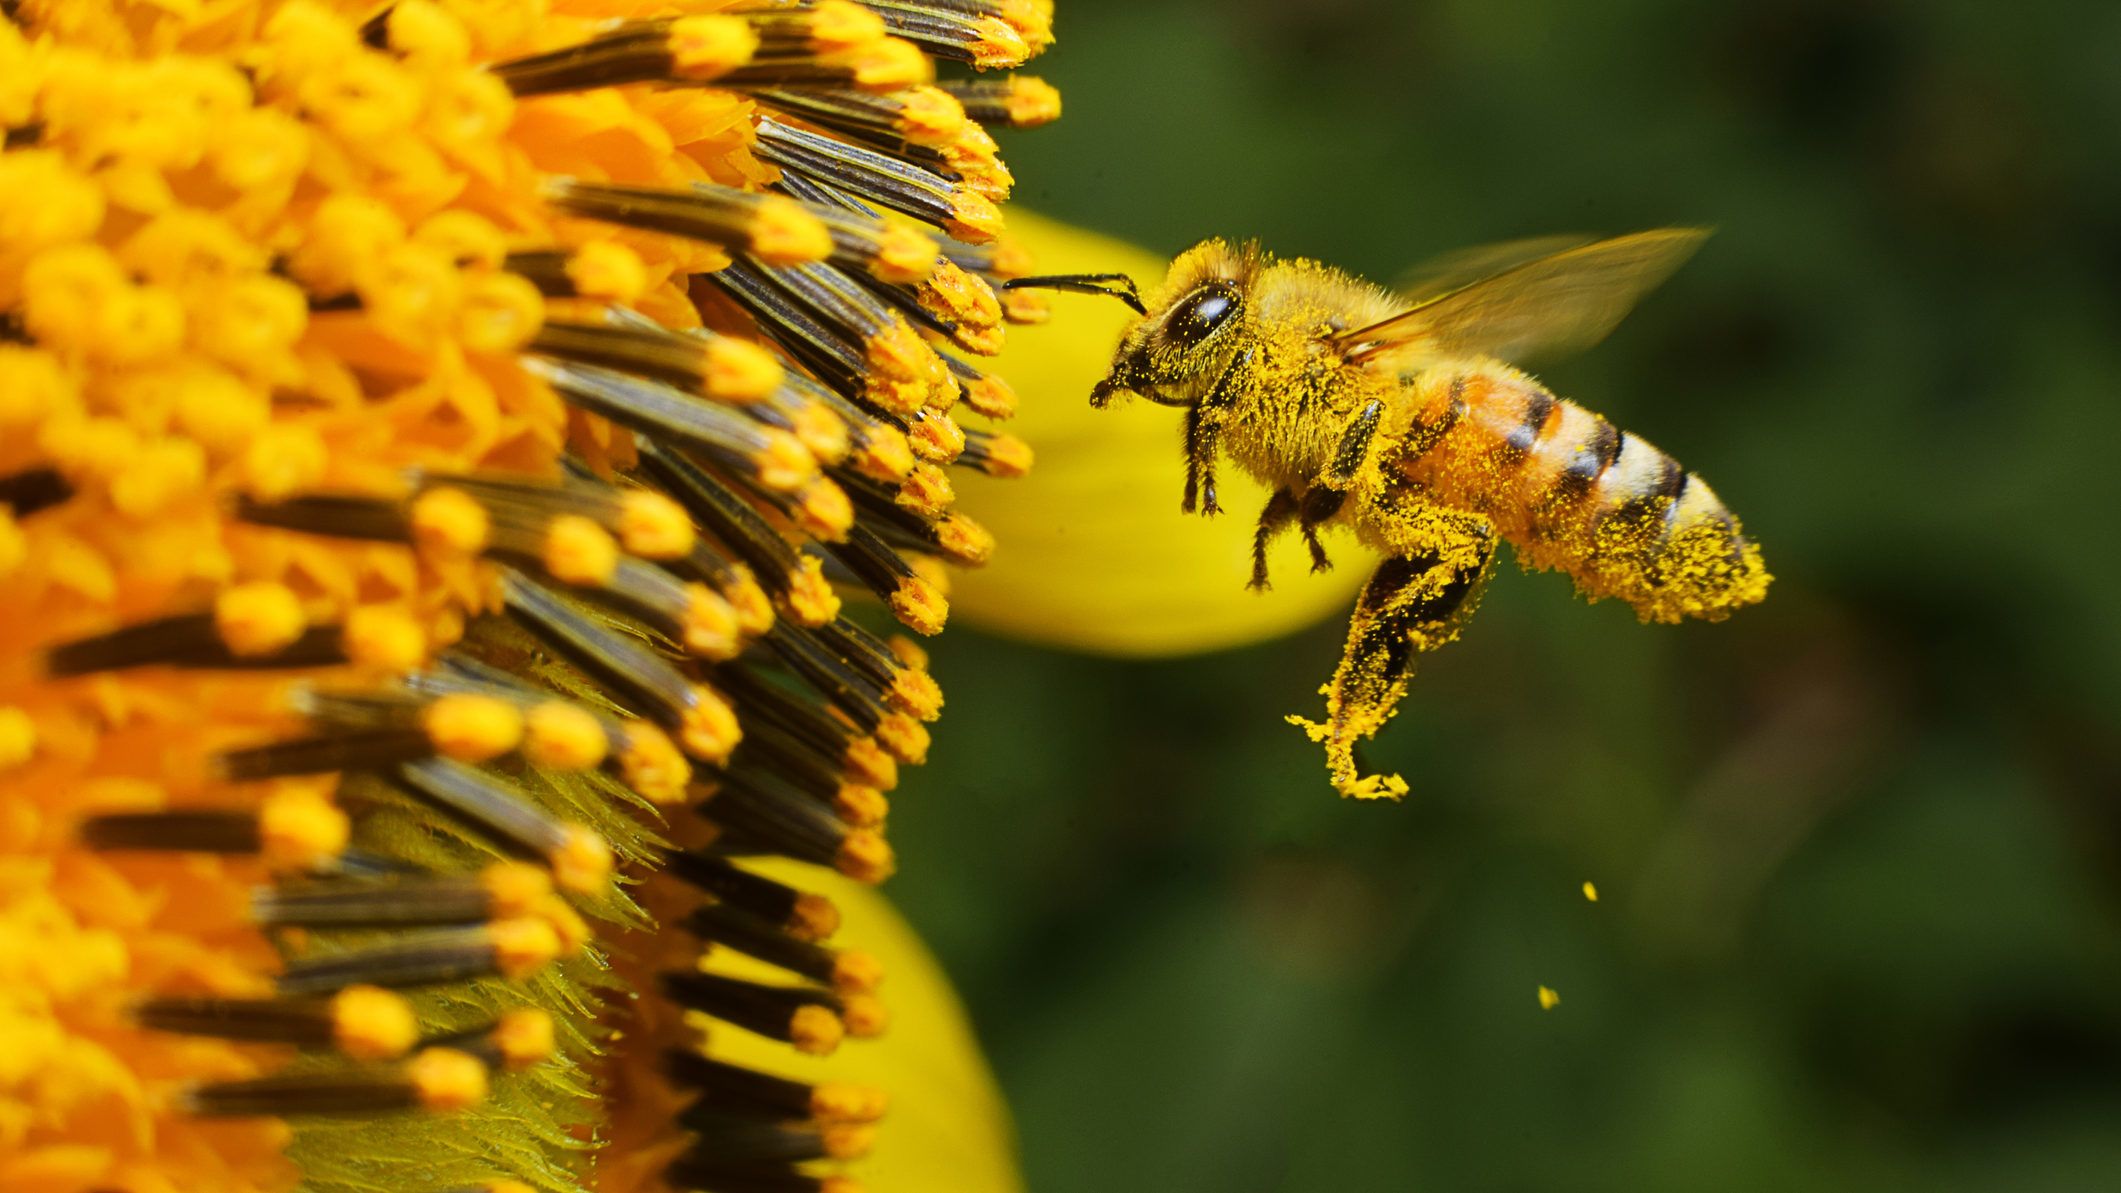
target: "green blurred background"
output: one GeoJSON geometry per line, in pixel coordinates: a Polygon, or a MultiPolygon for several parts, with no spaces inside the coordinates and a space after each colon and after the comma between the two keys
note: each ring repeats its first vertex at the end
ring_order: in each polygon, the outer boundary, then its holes
{"type": "Polygon", "coordinates": [[[2097,1190],[2121,1188],[2121,585],[2112,421],[2121,375],[2121,4],[1773,0],[1755,4],[1185,0],[1060,0],[1060,46],[1037,66],[1065,92],[1066,119],[1006,144],[1024,205],[1171,253],[1209,234],[1244,236],[1383,278],[1444,249],[1525,235],[1706,223],[1721,229],[1704,252],[1605,345],[1542,376],[1700,470],[1743,517],[1780,578],[1768,603],[1719,626],[1640,628],[1624,608],[1576,602],[1561,579],[1504,571],[1464,641],[1426,661],[1408,702],[1369,757],[1415,784],[1403,807],[1338,802],[1284,711],[1309,710],[1338,650],[1339,625],[1236,653],[1160,664],[1071,657],[958,631],[936,653],[952,707],[933,762],[899,797],[892,830],[908,865],[892,889],[959,979],[1017,1115],[1031,1186],[1046,1193],[1290,1190],[2097,1190]]]}

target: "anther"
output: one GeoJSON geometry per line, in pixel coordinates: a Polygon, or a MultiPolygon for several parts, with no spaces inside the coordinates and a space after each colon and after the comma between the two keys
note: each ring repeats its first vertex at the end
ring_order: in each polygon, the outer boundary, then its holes
{"type": "Polygon", "coordinates": [[[813,943],[829,938],[837,929],[840,916],[827,898],[803,892],[738,866],[727,858],[704,852],[679,850],[667,854],[665,860],[672,874],[736,910],[773,925],[796,939],[813,943]]]}
{"type": "Polygon", "coordinates": [[[396,774],[407,789],[474,824],[503,843],[546,861],[560,887],[579,893],[600,891],[609,878],[612,862],[609,846],[591,829],[557,820],[525,800],[517,788],[492,773],[446,759],[435,759],[402,765],[396,774]]]}
{"type": "Polygon", "coordinates": [[[344,1072],[306,1072],[196,1086],[185,1092],[181,1102],[189,1113],[204,1117],[340,1115],[371,1115],[395,1110],[420,1109],[436,1112],[457,1111],[483,1100],[488,1091],[487,1071],[474,1057],[447,1049],[428,1049],[401,1065],[344,1072]]]}
{"type": "Polygon", "coordinates": [[[720,761],[734,745],[734,716],[719,695],[687,678],[656,652],[615,630],[548,589],[513,571],[502,575],[502,594],[507,606],[531,630],[584,669],[608,683],[625,698],[641,703],[649,716],[674,734],[692,756],[720,761]]]}
{"type": "Polygon", "coordinates": [[[372,986],[349,986],[329,998],[257,998],[159,997],[145,1000],[133,1007],[133,1016],[145,1027],[160,1031],[250,1042],[289,1044],[308,1049],[330,1049],[357,1060],[388,1060],[404,1055],[416,1042],[419,1030],[411,1007],[400,995],[372,986]]]}
{"type": "Polygon", "coordinates": [[[301,957],[288,961],[275,983],[282,994],[295,996],[333,993],[358,984],[399,989],[423,987],[497,976],[520,982],[561,955],[563,946],[556,930],[545,918],[522,917],[469,928],[402,933],[381,944],[329,954],[301,957]]]}
{"type": "Polygon", "coordinates": [[[568,323],[548,320],[528,344],[528,350],[551,358],[656,380],[713,398],[736,402],[760,400],[771,395],[781,382],[781,369],[771,356],[750,342],[723,336],[681,334],[634,325],[568,323]]]}
{"type": "Polygon", "coordinates": [[[428,1047],[446,1048],[475,1058],[490,1069],[520,1071],[542,1063],[553,1055],[556,1049],[555,1025],[549,1013],[539,1009],[527,1008],[506,1012],[488,1025],[427,1040],[428,1047]]]}
{"type": "Polygon", "coordinates": [[[324,795],[308,788],[291,787],[274,793],[255,811],[202,809],[108,814],[90,817],[81,824],[80,837],[91,848],[110,850],[196,852],[261,856],[274,869],[301,870],[320,864],[343,850],[351,832],[346,818],[324,795]]]}
{"type": "Polygon", "coordinates": [[[647,82],[697,83],[718,79],[750,61],[760,45],[757,33],[740,17],[712,14],[624,24],[597,38],[572,47],[497,64],[490,68],[518,97],[647,82]]]}
{"type": "Polygon", "coordinates": [[[795,489],[817,475],[816,461],[792,434],[761,425],[737,409],[717,403],[702,402],[685,391],[658,382],[609,369],[533,359],[524,366],[542,377],[570,404],[615,421],[649,437],[668,437],[690,444],[721,464],[766,488],[795,489]]]}
{"type": "Polygon", "coordinates": [[[726,1167],[710,1157],[691,1153],[676,1160],[662,1175],[675,1187],[697,1190],[701,1193],[866,1193],[863,1185],[853,1179],[839,1174],[820,1174],[793,1167],[755,1166],[726,1167]]]}
{"type": "Polygon", "coordinates": [[[789,1043],[811,1055],[830,1055],[847,1033],[839,1014],[840,998],[815,988],[768,985],[697,972],[667,972],[659,976],[664,994],[682,1005],[766,1037],[789,1043]]]}
{"type": "Polygon", "coordinates": [[[553,205],[569,213],[618,225],[657,231],[748,252],[769,265],[784,266],[824,260],[835,251],[835,238],[819,215],[793,199],[701,183],[684,190],[596,183],[573,179],[553,179],[546,186],[553,205]]]}
{"type": "Polygon", "coordinates": [[[891,34],[908,40],[938,58],[967,63],[980,70],[1021,65],[1034,52],[1023,31],[998,16],[950,3],[923,4],[909,0],[895,0],[877,5],[891,34]]]}
{"type": "Polygon", "coordinates": [[[976,244],[993,240],[1000,228],[1000,214],[989,199],[934,171],[907,164],[902,158],[880,153],[790,126],[769,117],[758,121],[758,153],[775,164],[812,177],[884,207],[940,227],[953,236],[976,244]]]}
{"type": "Polygon", "coordinates": [[[868,953],[837,951],[789,936],[778,925],[725,904],[709,904],[696,909],[683,922],[683,928],[706,943],[730,949],[843,992],[865,992],[875,989],[882,979],[881,968],[868,953]]]}
{"type": "Polygon", "coordinates": [[[967,447],[956,463],[971,467],[987,475],[1002,478],[1022,477],[1030,471],[1034,457],[1030,445],[1022,439],[1007,433],[966,429],[967,447]]]}
{"type": "Polygon", "coordinates": [[[848,1160],[862,1157],[874,1143],[875,1127],[860,1124],[776,1123],[725,1114],[709,1106],[693,1106],[681,1114],[678,1122],[694,1136],[693,1150],[673,1165],[682,1170],[689,1164],[741,1171],[767,1165],[794,1164],[823,1159],[848,1160]]]}
{"type": "Polygon", "coordinates": [[[815,1119],[822,1122],[860,1124],[876,1122],[887,1109],[887,1094],[876,1087],[845,1083],[808,1084],[762,1073],[674,1048],[663,1055],[664,1069],[675,1083],[699,1094],[697,1105],[725,1114],[760,1119],[815,1119]]]}
{"type": "Polygon", "coordinates": [[[419,925],[475,924],[536,914],[553,891],[546,872],[522,863],[502,862],[470,875],[411,875],[388,880],[334,879],[260,887],[252,896],[251,917],[257,924],[275,927],[399,927],[419,925]]]}
{"type": "Polygon", "coordinates": [[[967,117],[983,124],[1027,129],[1050,122],[1061,114],[1060,92],[1043,80],[1032,76],[1016,75],[1000,79],[973,79],[944,81],[938,85],[957,99],[967,117]]]}

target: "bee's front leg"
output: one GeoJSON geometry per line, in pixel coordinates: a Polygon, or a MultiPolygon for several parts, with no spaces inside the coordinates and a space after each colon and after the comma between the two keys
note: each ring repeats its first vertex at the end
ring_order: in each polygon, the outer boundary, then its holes
{"type": "Polygon", "coordinates": [[[1214,469],[1223,417],[1233,402],[1237,383],[1249,369],[1253,355],[1249,349],[1235,355],[1222,371],[1206,396],[1188,408],[1184,447],[1187,464],[1187,477],[1181,512],[1192,513],[1197,506],[1205,517],[1222,512],[1217,500],[1214,469]]]}
{"type": "Polygon", "coordinates": [[[1181,512],[1191,514],[1198,507],[1204,516],[1212,516],[1222,512],[1217,497],[1214,469],[1221,418],[1220,410],[1212,411],[1203,403],[1188,407],[1185,428],[1186,480],[1181,512]]]}
{"type": "Polygon", "coordinates": [[[1469,538],[1428,551],[1385,560],[1365,585],[1350,622],[1343,657],[1330,683],[1321,690],[1327,699],[1327,717],[1323,725],[1293,716],[1287,719],[1326,747],[1328,768],[1336,788],[1345,796],[1360,798],[1400,798],[1408,788],[1398,775],[1360,775],[1354,756],[1357,743],[1374,735],[1393,714],[1407,686],[1414,656],[1455,639],[1464,616],[1471,611],[1493,559],[1493,536],[1483,527],[1468,527],[1469,538]]]}

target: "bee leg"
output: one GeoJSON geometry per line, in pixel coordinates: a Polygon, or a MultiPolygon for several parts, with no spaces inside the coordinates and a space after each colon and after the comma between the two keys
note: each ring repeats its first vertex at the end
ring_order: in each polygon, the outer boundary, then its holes
{"type": "Polygon", "coordinates": [[[1210,411],[1204,402],[1188,408],[1185,429],[1186,480],[1182,506],[1182,513],[1194,513],[1199,498],[1205,498],[1198,506],[1203,516],[1214,516],[1222,511],[1217,499],[1214,468],[1220,425],[1220,411],[1210,411]]]}
{"type": "Polygon", "coordinates": [[[1321,690],[1327,699],[1327,717],[1323,725],[1293,716],[1288,719],[1326,749],[1328,770],[1337,789],[1345,796],[1360,798],[1398,798],[1407,792],[1406,782],[1397,775],[1361,775],[1353,753],[1357,743],[1374,735],[1394,714],[1410,678],[1414,656],[1450,642],[1475,603],[1493,559],[1493,537],[1482,529],[1483,536],[1384,561],[1366,584],[1351,618],[1343,657],[1331,681],[1321,690]]]}
{"type": "Polygon", "coordinates": [[[1318,536],[1317,527],[1337,514],[1345,502],[1347,495],[1346,490],[1317,485],[1307,491],[1301,505],[1299,523],[1311,555],[1312,571],[1316,573],[1330,570],[1332,564],[1325,552],[1318,536]]]}
{"type": "Polygon", "coordinates": [[[1318,536],[1317,527],[1337,515],[1345,502],[1348,489],[1366,462],[1383,412],[1383,402],[1374,400],[1364,406],[1344,430],[1331,464],[1304,494],[1300,514],[1300,525],[1310,552],[1313,573],[1326,571],[1332,567],[1318,536]]]}
{"type": "Polygon", "coordinates": [[[1217,499],[1214,468],[1224,413],[1234,401],[1234,381],[1249,370],[1253,354],[1248,350],[1238,354],[1226,365],[1208,394],[1188,409],[1184,448],[1187,461],[1187,479],[1181,512],[1193,513],[1198,499],[1200,512],[1205,516],[1214,516],[1222,511],[1217,499]]]}
{"type": "Polygon", "coordinates": [[[1272,538],[1299,516],[1300,503],[1291,491],[1284,487],[1276,490],[1262,510],[1258,522],[1253,545],[1253,572],[1248,587],[1256,591],[1263,591],[1271,587],[1268,578],[1267,549],[1272,538]]]}

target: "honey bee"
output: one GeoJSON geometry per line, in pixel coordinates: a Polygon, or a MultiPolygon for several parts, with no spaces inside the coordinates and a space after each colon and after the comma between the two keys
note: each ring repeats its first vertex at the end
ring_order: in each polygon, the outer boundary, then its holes
{"type": "Polygon", "coordinates": [[[1703,230],[1663,229],[1585,243],[1530,242],[1467,254],[1420,289],[1400,295],[1314,261],[1274,259],[1256,245],[1207,240],[1176,258],[1162,284],[1144,297],[1124,275],[1089,274],[1023,278],[1009,284],[1111,294],[1140,314],[1124,331],[1109,374],[1089,395],[1095,407],[1127,394],[1185,410],[1183,510],[1217,514],[1216,466],[1225,456],[1272,491],[1255,530],[1251,587],[1268,588],[1267,544],[1292,528],[1306,538],[1315,571],[1331,566],[1318,533],[1342,526],[1385,557],[1360,592],[1337,671],[1324,687],[1325,719],[1287,718],[1325,748],[1330,779],[1344,796],[1399,798],[1409,789],[1398,775],[1363,775],[1354,751],[1394,714],[1417,656],[1454,640],[1483,593],[1501,539],[1527,568],[1562,570],[1588,598],[1618,597],[1647,621],[1716,620],[1763,598],[1770,579],[1757,548],[1709,486],[1647,441],[1554,394],[1508,361],[1593,344],[1700,246],[1703,230]]]}

